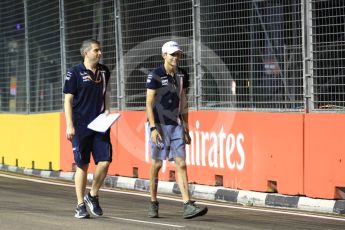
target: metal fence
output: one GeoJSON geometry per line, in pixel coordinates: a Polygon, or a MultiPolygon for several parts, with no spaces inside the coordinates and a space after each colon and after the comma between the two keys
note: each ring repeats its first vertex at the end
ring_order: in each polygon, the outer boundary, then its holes
{"type": "Polygon", "coordinates": [[[2,0],[0,4],[0,112],[31,113],[57,111],[63,111],[63,95],[62,90],[66,69],[82,61],[79,51],[80,43],[87,38],[95,38],[101,41],[103,50],[102,62],[111,69],[112,107],[119,110],[143,110],[145,106],[145,83],[148,72],[163,62],[160,52],[162,44],[169,40],[177,40],[185,51],[181,64],[190,74],[189,105],[196,110],[264,111],[287,112],[295,111],[322,112],[342,112],[345,105],[345,67],[344,63],[345,37],[345,2],[332,0],[181,0],[177,1],[157,0],[25,0],[20,1],[2,0]]]}
{"type": "Polygon", "coordinates": [[[311,52],[312,85],[312,102],[313,109],[320,111],[326,109],[339,110],[343,110],[345,105],[345,20],[345,1],[327,1],[313,0],[310,9],[311,27],[311,52]]]}

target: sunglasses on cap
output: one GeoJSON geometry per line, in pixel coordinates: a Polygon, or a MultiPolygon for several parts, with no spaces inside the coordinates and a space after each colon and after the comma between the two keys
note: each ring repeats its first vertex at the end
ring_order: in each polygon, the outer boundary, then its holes
{"type": "Polygon", "coordinates": [[[174,57],[183,55],[180,53],[182,52],[175,52],[171,54],[168,54],[172,56],[174,57]]]}

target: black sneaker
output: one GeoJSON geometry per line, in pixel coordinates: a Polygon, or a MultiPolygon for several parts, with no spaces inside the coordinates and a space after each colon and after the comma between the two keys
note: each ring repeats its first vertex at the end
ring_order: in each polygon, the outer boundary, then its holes
{"type": "Polygon", "coordinates": [[[159,202],[155,201],[151,201],[150,204],[148,211],[148,217],[153,218],[158,218],[159,216],[158,217],[159,202]]]}
{"type": "Polygon", "coordinates": [[[75,211],[75,215],[74,216],[79,219],[88,218],[90,217],[89,213],[88,213],[86,208],[85,203],[81,203],[83,204],[79,204],[76,209],[75,211]]]}
{"type": "Polygon", "coordinates": [[[183,217],[185,219],[189,219],[204,215],[208,212],[208,208],[206,206],[202,207],[200,207],[194,204],[196,202],[194,201],[188,201],[188,203],[184,204],[184,208],[183,217]]]}
{"type": "Polygon", "coordinates": [[[93,215],[98,216],[102,216],[103,214],[103,212],[99,204],[99,201],[98,196],[93,197],[93,196],[89,195],[91,194],[89,192],[84,198],[85,203],[88,205],[89,209],[93,215]]]}

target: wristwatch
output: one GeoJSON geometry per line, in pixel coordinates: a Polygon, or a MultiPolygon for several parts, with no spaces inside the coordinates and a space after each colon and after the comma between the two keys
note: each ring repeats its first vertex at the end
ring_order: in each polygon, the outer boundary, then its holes
{"type": "Polygon", "coordinates": [[[158,129],[155,127],[150,127],[150,131],[153,132],[151,131],[158,129]]]}

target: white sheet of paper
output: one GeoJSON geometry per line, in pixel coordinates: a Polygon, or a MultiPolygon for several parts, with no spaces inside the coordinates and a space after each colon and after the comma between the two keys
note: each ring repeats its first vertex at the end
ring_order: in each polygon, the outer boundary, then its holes
{"type": "Polygon", "coordinates": [[[98,132],[106,132],[115,122],[120,116],[120,114],[118,113],[110,114],[106,115],[103,113],[97,117],[87,126],[88,128],[98,132]]]}

